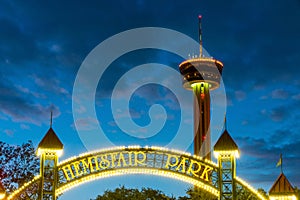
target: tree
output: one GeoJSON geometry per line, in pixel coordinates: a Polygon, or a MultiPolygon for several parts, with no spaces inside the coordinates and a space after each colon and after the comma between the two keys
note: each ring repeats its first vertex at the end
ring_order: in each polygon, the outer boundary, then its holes
{"type": "MultiPolygon", "coordinates": [[[[123,186],[119,188],[117,188],[113,191],[109,190],[106,190],[103,195],[98,195],[96,199],[93,200],[112,200],[110,199],[119,200],[133,200],[131,199],[140,200],[176,200],[176,198],[172,196],[172,197],[167,196],[159,190],[155,190],[150,188],[142,188],[141,191],[137,189],[128,189],[123,186]]],[[[192,188],[191,188],[186,192],[188,196],[184,196],[178,197],[178,200],[217,200],[218,198],[210,193],[203,190],[199,190],[192,188]]]]}
{"type": "Polygon", "coordinates": [[[257,191],[267,199],[269,199],[269,197],[266,191],[262,188],[258,188],[257,191]]]}
{"type": "Polygon", "coordinates": [[[177,200],[173,197],[170,197],[165,195],[165,194],[158,190],[156,190],[149,188],[142,188],[141,191],[137,189],[128,189],[123,186],[119,188],[117,188],[113,191],[110,190],[106,190],[103,195],[98,195],[95,200],[112,200],[110,199],[119,200],[133,200],[131,199],[140,200],[177,200]]]}
{"type": "Polygon", "coordinates": [[[21,145],[10,145],[4,142],[0,141],[0,180],[6,189],[9,194],[21,186],[25,183],[33,179],[34,175],[39,173],[39,158],[35,154],[35,150],[33,146],[32,141],[28,141],[28,142],[21,145]]]}
{"type": "Polygon", "coordinates": [[[191,188],[186,191],[188,192],[186,192],[188,196],[181,197],[180,196],[178,200],[217,200],[218,198],[210,193],[204,190],[202,190],[191,187],[191,188]]]}

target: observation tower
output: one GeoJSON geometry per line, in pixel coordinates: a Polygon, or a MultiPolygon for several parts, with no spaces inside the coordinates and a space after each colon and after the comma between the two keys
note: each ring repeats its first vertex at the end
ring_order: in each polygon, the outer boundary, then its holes
{"type": "Polygon", "coordinates": [[[183,62],[179,65],[179,69],[181,74],[183,78],[183,86],[185,89],[192,90],[194,95],[194,154],[198,155],[210,160],[212,155],[210,153],[211,149],[210,126],[210,90],[216,90],[219,86],[223,67],[223,63],[213,58],[203,56],[202,34],[202,30],[201,25],[202,16],[200,15],[198,16],[199,22],[199,49],[200,51],[199,56],[195,56],[183,62]]]}

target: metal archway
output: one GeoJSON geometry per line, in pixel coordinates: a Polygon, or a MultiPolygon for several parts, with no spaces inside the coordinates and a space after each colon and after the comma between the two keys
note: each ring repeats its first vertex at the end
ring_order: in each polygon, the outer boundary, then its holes
{"type": "MultiPolygon", "coordinates": [[[[127,147],[116,147],[92,152],[88,152],[61,162],[57,166],[58,179],[57,180],[55,196],[59,196],[68,190],[87,182],[112,176],[131,174],[148,174],[162,176],[186,182],[196,186],[220,198],[219,174],[219,168],[217,164],[213,162],[191,154],[181,151],[168,149],[160,147],[150,147],[131,146],[127,147]]],[[[7,197],[7,200],[30,199],[38,199],[38,194],[40,190],[41,176],[38,176],[7,197]]],[[[237,187],[243,194],[237,192],[238,195],[243,195],[252,200],[259,199],[265,199],[261,195],[239,178],[235,178],[237,187]]]]}

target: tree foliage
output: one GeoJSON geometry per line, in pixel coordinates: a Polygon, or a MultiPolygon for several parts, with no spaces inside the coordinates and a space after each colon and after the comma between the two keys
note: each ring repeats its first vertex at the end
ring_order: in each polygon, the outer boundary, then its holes
{"type": "Polygon", "coordinates": [[[112,200],[110,199],[119,200],[133,200],[131,199],[140,200],[176,200],[175,198],[167,196],[165,194],[158,190],[156,190],[149,188],[142,188],[141,191],[137,189],[128,189],[123,186],[118,188],[117,187],[114,191],[108,190],[106,190],[103,195],[98,195],[95,200],[112,200]]]}
{"type": "MultiPolygon", "coordinates": [[[[103,195],[98,195],[96,199],[90,199],[93,200],[108,200],[112,199],[117,200],[129,200],[133,199],[138,200],[216,200],[219,198],[209,193],[209,192],[192,187],[186,191],[186,195],[185,196],[181,196],[177,198],[168,196],[161,192],[162,191],[152,189],[150,188],[142,188],[141,191],[137,189],[128,189],[123,186],[118,188],[114,190],[106,190],[103,195]]],[[[242,192],[239,194],[237,199],[256,199],[256,198],[247,193],[243,188],[241,188],[242,192]]],[[[259,192],[265,196],[268,199],[267,193],[262,189],[259,189],[259,192]]]]}
{"type": "Polygon", "coordinates": [[[1,141],[0,142],[0,180],[6,189],[9,194],[25,183],[33,179],[34,175],[39,172],[39,158],[35,156],[35,150],[31,141],[26,142],[21,145],[10,145],[1,141]]]}
{"type": "MultiPolygon", "coordinates": [[[[160,191],[149,188],[142,188],[141,190],[135,189],[128,189],[123,186],[118,188],[117,187],[114,191],[108,190],[106,190],[103,195],[98,195],[95,200],[112,200],[110,199],[119,200],[133,200],[131,199],[140,200],[176,200],[176,198],[175,197],[171,197],[166,195],[160,191]]],[[[217,200],[218,198],[211,194],[205,191],[201,190],[197,190],[193,188],[191,188],[186,192],[187,196],[182,196],[177,198],[179,200],[217,200]]]]}
{"type": "Polygon", "coordinates": [[[269,197],[266,191],[262,188],[259,188],[257,189],[258,193],[259,193],[265,197],[267,199],[269,199],[269,197]]]}
{"type": "Polygon", "coordinates": [[[217,200],[218,198],[210,193],[204,190],[202,190],[194,188],[191,188],[186,192],[187,196],[181,197],[179,197],[179,200],[217,200]]]}

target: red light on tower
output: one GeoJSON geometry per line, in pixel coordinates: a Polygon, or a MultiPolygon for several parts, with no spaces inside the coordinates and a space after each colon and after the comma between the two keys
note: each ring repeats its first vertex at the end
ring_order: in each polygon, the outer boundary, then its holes
{"type": "Polygon", "coordinates": [[[203,99],[205,98],[205,94],[203,93],[200,94],[202,100],[203,99]]]}

